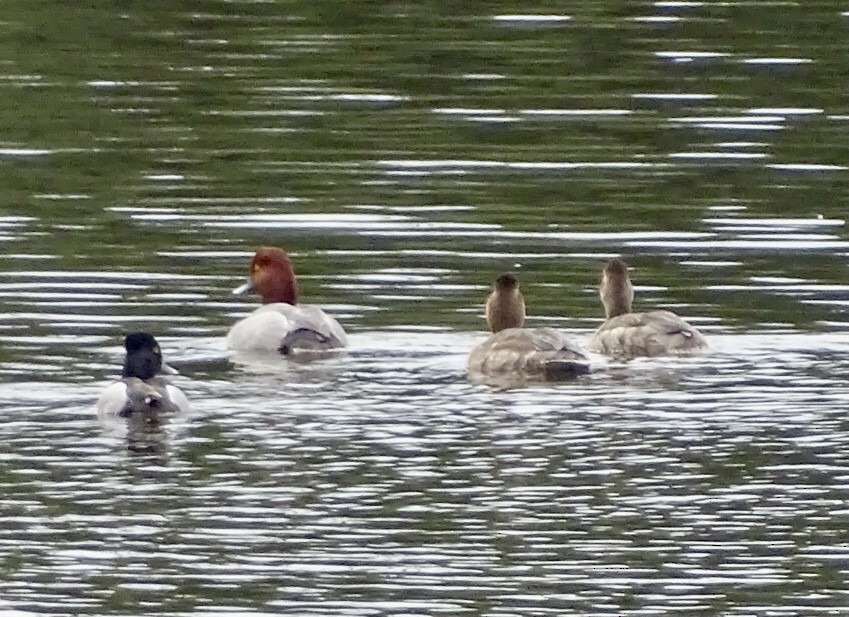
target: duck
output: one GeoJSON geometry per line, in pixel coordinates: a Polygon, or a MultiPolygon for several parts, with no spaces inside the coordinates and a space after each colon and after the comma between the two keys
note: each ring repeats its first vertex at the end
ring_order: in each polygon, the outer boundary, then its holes
{"type": "Polygon", "coordinates": [[[628,358],[642,356],[652,357],[666,355],[690,355],[704,352],[708,347],[707,340],[698,330],[673,312],[662,310],[640,313],[632,312],[634,289],[629,277],[627,264],[619,258],[613,258],[605,263],[599,288],[599,295],[605,310],[606,321],[591,335],[588,346],[593,351],[612,356],[628,358]]]}
{"type": "Polygon", "coordinates": [[[518,379],[525,381],[565,381],[590,372],[590,367],[588,358],[573,339],[564,333],[552,328],[525,328],[526,306],[518,281],[512,274],[503,274],[496,279],[485,305],[485,316],[491,335],[470,352],[467,362],[467,369],[470,375],[498,378],[518,379]]]}
{"type": "Polygon", "coordinates": [[[160,346],[153,335],[147,332],[134,332],[127,335],[124,340],[125,355],[121,380],[109,385],[101,394],[97,403],[98,414],[101,418],[112,417],[126,418],[132,424],[159,425],[163,415],[173,412],[184,412],[189,410],[189,402],[183,391],[169,383],[162,374],[163,371],[176,372],[163,362],[160,346]]]}
{"type": "Polygon", "coordinates": [[[251,260],[247,282],[232,291],[233,295],[243,295],[255,290],[261,297],[263,305],[233,325],[227,336],[227,347],[234,350],[276,352],[287,355],[303,351],[323,351],[343,348],[348,346],[347,335],[339,322],[315,305],[299,303],[298,288],[291,260],[286,252],[278,247],[265,246],[258,249],[251,260]]]}

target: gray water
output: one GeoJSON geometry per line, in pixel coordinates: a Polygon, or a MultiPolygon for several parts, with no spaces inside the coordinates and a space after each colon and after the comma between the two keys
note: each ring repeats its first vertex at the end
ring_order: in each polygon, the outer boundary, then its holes
{"type": "Polygon", "coordinates": [[[0,538],[0,614],[189,614],[388,615],[788,616],[849,614],[849,496],[847,204],[847,11],[837,2],[372,3],[200,1],[115,8],[15,1],[4,7],[0,40],[0,538]],[[468,382],[465,355],[483,337],[482,302],[495,275],[515,270],[529,305],[529,326],[558,326],[582,338],[601,322],[596,285],[603,260],[620,254],[632,265],[638,308],[671,308],[703,329],[713,348],[707,357],[614,362],[594,356],[594,374],[569,384],[500,390],[468,382]],[[291,251],[303,296],[337,316],[352,336],[348,353],[310,362],[230,354],[223,343],[228,327],[258,302],[230,296],[261,243],[291,251]],[[155,333],[193,407],[140,449],[120,426],[100,423],[93,408],[99,392],[120,373],[122,334],[141,327],[155,333]]]}

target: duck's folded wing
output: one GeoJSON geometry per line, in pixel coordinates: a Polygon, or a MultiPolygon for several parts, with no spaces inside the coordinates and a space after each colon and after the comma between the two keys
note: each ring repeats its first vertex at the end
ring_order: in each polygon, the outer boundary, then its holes
{"type": "Polygon", "coordinates": [[[99,417],[108,417],[106,416],[118,417],[128,404],[127,384],[123,381],[118,381],[108,386],[101,394],[97,402],[96,408],[99,417]]]}
{"type": "Polygon", "coordinates": [[[346,347],[348,343],[346,333],[338,321],[326,313],[319,307],[315,305],[304,304],[291,307],[288,316],[295,330],[301,329],[314,331],[328,339],[328,345],[332,347],[346,347]]]}
{"type": "Polygon", "coordinates": [[[624,356],[656,356],[670,354],[687,354],[707,348],[706,339],[699,331],[675,314],[668,311],[653,311],[646,313],[635,313],[618,316],[607,321],[591,336],[590,347],[602,353],[624,356]]]}
{"type": "Polygon", "coordinates": [[[229,348],[240,350],[279,351],[291,341],[293,335],[299,341],[304,333],[316,333],[313,343],[312,347],[337,348],[347,346],[347,337],[341,325],[318,307],[313,305],[301,305],[293,306],[282,302],[265,305],[234,325],[228,334],[227,343],[229,348]]]}
{"type": "Polygon", "coordinates": [[[493,335],[472,350],[468,359],[467,367],[470,372],[493,376],[513,374],[530,378],[555,380],[570,377],[588,372],[589,368],[587,359],[571,338],[560,332],[547,328],[527,329],[518,328],[504,330],[493,335]]]}
{"type": "Polygon", "coordinates": [[[292,329],[291,321],[287,315],[277,310],[267,310],[268,305],[255,311],[235,324],[230,330],[227,337],[228,348],[240,350],[275,351],[279,349],[281,342],[292,329]]]}
{"type": "Polygon", "coordinates": [[[177,387],[173,385],[163,376],[158,376],[153,379],[147,385],[151,392],[157,395],[160,400],[159,406],[162,411],[179,412],[186,412],[190,410],[190,404],[188,399],[182,391],[177,387]]]}
{"type": "Polygon", "coordinates": [[[190,404],[188,399],[182,391],[175,386],[168,384],[165,388],[166,394],[171,403],[175,406],[177,411],[186,412],[190,410],[190,404]]]}

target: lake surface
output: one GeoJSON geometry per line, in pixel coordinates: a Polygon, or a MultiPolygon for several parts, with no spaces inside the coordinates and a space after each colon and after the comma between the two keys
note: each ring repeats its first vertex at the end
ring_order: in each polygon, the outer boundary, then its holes
{"type": "Polygon", "coordinates": [[[0,615],[202,614],[560,616],[849,615],[849,388],[849,241],[845,220],[849,181],[847,8],[836,2],[566,2],[516,3],[212,1],[96,8],[17,0],[4,4],[0,42],[0,562],[0,615]],[[616,254],[632,265],[638,308],[671,308],[707,334],[713,351],[703,358],[614,361],[593,357],[595,372],[570,384],[502,390],[471,384],[464,373],[467,352],[485,337],[481,305],[495,276],[516,271],[529,306],[529,325],[561,327],[582,339],[601,322],[597,285],[603,260],[616,254]],[[348,353],[309,362],[228,354],[223,340],[230,325],[258,302],[229,294],[244,279],[251,254],[262,243],[290,250],[304,299],[325,306],[351,333],[348,353]],[[120,372],[122,335],[136,328],[154,332],[194,410],[172,421],[150,447],[135,448],[119,426],[101,425],[93,409],[98,393],[120,372]]]}

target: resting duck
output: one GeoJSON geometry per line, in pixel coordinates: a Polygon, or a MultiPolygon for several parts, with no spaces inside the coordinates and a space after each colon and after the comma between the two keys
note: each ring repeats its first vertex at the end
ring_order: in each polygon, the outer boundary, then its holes
{"type": "Polygon", "coordinates": [[[517,279],[508,273],[498,278],[487,300],[485,309],[487,323],[493,335],[472,350],[467,361],[467,368],[470,373],[494,377],[510,377],[533,381],[559,381],[590,372],[588,360],[573,340],[563,333],[550,328],[524,328],[525,304],[517,279]]]}
{"type": "Polygon", "coordinates": [[[160,374],[164,369],[172,369],[163,363],[161,351],[156,339],[148,332],[134,332],[125,337],[124,345],[126,352],[122,373],[122,379],[108,386],[102,393],[97,404],[98,414],[102,417],[111,416],[125,418],[133,423],[156,424],[160,421],[160,414],[179,411],[188,411],[190,403],[182,391],[167,382],[160,374]]]}
{"type": "Polygon", "coordinates": [[[644,313],[632,313],[631,309],[634,296],[634,289],[629,277],[627,265],[621,259],[615,258],[608,261],[604,268],[599,293],[606,315],[606,320],[590,338],[589,347],[594,351],[614,356],[623,357],[695,354],[708,348],[708,344],[704,336],[695,328],[672,312],[663,310],[644,313]]]}
{"type": "Polygon", "coordinates": [[[348,345],[346,333],[340,324],[316,305],[298,304],[298,289],[291,262],[286,252],[276,247],[261,247],[251,260],[248,282],[234,290],[232,294],[241,295],[254,290],[261,295],[263,306],[238,322],[230,330],[227,337],[227,346],[233,350],[256,351],[274,351],[285,355],[298,351],[310,350],[315,351],[343,348],[348,345]]]}

